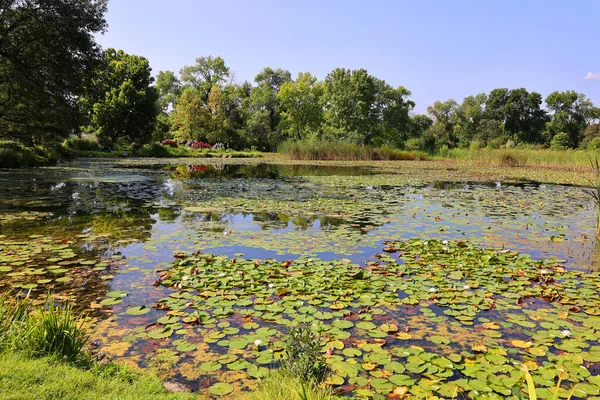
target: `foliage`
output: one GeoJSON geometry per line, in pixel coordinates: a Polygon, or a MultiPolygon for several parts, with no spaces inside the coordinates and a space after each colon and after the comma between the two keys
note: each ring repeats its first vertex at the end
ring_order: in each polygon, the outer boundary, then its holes
{"type": "Polygon", "coordinates": [[[331,371],[329,365],[325,362],[325,358],[321,351],[321,336],[313,331],[309,325],[300,325],[290,329],[287,335],[285,343],[285,356],[281,363],[281,368],[285,375],[297,377],[303,382],[319,384],[323,382],[331,371]]]}
{"type": "Polygon", "coordinates": [[[143,144],[149,140],[156,124],[158,93],[156,88],[151,86],[154,80],[151,75],[151,70],[148,60],[143,57],[129,54],[110,48],[105,51],[103,63],[96,67],[92,83],[88,89],[87,96],[82,99],[83,107],[88,111],[90,118],[88,130],[95,133],[99,138],[107,140],[114,144],[120,139],[125,139],[131,143],[143,144]]]}
{"type": "Polygon", "coordinates": [[[68,303],[62,306],[57,304],[51,298],[42,306],[34,306],[27,319],[27,351],[30,351],[35,357],[46,356],[57,356],[61,359],[73,362],[80,360],[86,356],[85,349],[88,339],[88,335],[87,330],[84,326],[84,319],[75,315],[72,303],[68,303]]]}
{"type": "Polygon", "coordinates": [[[343,398],[335,395],[335,391],[329,386],[316,385],[310,382],[306,382],[297,376],[291,375],[287,375],[279,371],[272,373],[264,379],[260,381],[258,388],[254,391],[242,397],[245,400],[339,400],[343,398]]]}
{"type": "Polygon", "coordinates": [[[571,147],[571,139],[568,133],[564,132],[557,132],[552,139],[551,144],[551,149],[558,150],[565,150],[571,147]]]}
{"type": "Polygon", "coordinates": [[[44,0],[7,0],[2,3],[0,15],[0,138],[7,138],[20,141],[28,145],[57,142],[75,132],[81,120],[81,114],[76,99],[84,93],[84,87],[93,69],[100,57],[100,50],[93,35],[104,32],[106,25],[104,18],[108,0],[83,0],[79,1],[65,0],[48,1],[44,0]]]}
{"type": "Polygon", "coordinates": [[[81,137],[74,136],[69,138],[63,142],[63,147],[69,150],[88,151],[101,151],[101,146],[96,137],[92,135],[85,135],[81,137]]]}
{"type": "Polygon", "coordinates": [[[303,141],[305,142],[284,142],[278,147],[278,152],[289,156],[290,158],[300,160],[424,160],[428,159],[428,155],[420,151],[413,150],[409,151],[400,150],[389,147],[379,147],[365,146],[341,142],[303,141]]]}

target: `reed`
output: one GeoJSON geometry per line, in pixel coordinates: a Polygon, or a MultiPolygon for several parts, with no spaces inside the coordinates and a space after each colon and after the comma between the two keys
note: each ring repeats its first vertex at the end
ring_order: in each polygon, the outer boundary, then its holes
{"type": "Polygon", "coordinates": [[[290,158],[296,160],[326,160],[349,161],[366,161],[389,160],[426,160],[429,158],[426,153],[418,151],[409,151],[401,150],[386,146],[381,147],[377,147],[358,145],[350,143],[336,142],[310,141],[290,142],[289,141],[281,144],[278,149],[278,153],[286,155],[290,158]]]}

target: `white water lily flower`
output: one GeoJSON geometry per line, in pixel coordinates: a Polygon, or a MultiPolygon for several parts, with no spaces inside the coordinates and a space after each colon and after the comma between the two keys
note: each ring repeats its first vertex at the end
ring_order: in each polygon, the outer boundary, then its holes
{"type": "Polygon", "coordinates": [[[269,288],[273,288],[275,285],[273,283],[269,283],[268,286],[269,288]]]}
{"type": "Polygon", "coordinates": [[[224,277],[226,274],[223,272],[219,274],[219,277],[224,277]]]}
{"type": "Polygon", "coordinates": [[[448,240],[444,240],[443,239],[442,244],[447,245],[448,244],[448,240]]]}
{"type": "Polygon", "coordinates": [[[468,284],[466,285],[465,286],[464,284],[463,289],[468,290],[472,289],[471,288],[468,284]]]}
{"type": "Polygon", "coordinates": [[[182,278],[182,280],[184,280],[185,281],[190,279],[190,277],[186,275],[185,274],[182,278]]]}
{"type": "Polygon", "coordinates": [[[434,287],[430,288],[429,291],[430,293],[434,293],[438,291],[438,289],[434,287]]]}
{"type": "Polygon", "coordinates": [[[545,269],[542,269],[539,271],[541,275],[542,273],[543,275],[548,274],[551,272],[545,269]]]}
{"type": "Polygon", "coordinates": [[[571,331],[569,330],[565,330],[561,331],[561,332],[564,338],[565,337],[570,337],[571,335],[571,331]]]}
{"type": "Polygon", "coordinates": [[[260,346],[263,343],[262,340],[258,339],[254,341],[254,345],[256,346],[260,346]]]}

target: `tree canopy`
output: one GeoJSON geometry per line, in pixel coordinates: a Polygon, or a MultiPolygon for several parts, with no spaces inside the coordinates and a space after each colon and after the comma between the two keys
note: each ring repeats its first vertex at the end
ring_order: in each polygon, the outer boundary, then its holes
{"type": "Polygon", "coordinates": [[[84,93],[84,87],[101,56],[101,50],[95,41],[94,34],[104,32],[107,26],[104,17],[108,0],[3,0],[0,10],[0,137],[19,140],[31,144],[55,140],[76,132],[81,120],[78,97],[84,93]]]}

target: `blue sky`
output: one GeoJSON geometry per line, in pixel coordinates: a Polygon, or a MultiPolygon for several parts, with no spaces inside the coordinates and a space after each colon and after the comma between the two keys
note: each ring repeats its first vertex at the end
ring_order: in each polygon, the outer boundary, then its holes
{"type": "Polygon", "coordinates": [[[221,56],[234,72],[237,81],[250,80],[265,66],[289,69],[294,77],[299,72],[309,72],[321,79],[335,67],[362,68],[396,86],[403,85],[410,90],[418,112],[424,112],[430,102],[452,98],[460,101],[466,96],[501,87],[515,88],[523,87],[546,96],[554,90],[575,90],[586,94],[600,107],[600,0],[472,0],[438,1],[416,0],[409,1],[299,0],[222,0],[216,1],[184,0],[110,0],[107,18],[110,28],[98,41],[105,47],[113,47],[148,57],[155,74],[160,70],[178,71],[183,66],[193,64],[196,56],[221,56]],[[583,79],[589,72],[594,79],[583,79]]]}

